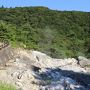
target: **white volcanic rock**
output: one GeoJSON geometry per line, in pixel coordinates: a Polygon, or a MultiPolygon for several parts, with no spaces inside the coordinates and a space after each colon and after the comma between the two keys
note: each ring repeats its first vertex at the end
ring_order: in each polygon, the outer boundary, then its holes
{"type": "Polygon", "coordinates": [[[79,61],[83,60],[87,61],[88,59],[82,56],[79,56],[78,59],[79,61]]]}
{"type": "MultiPolygon", "coordinates": [[[[78,65],[77,64],[77,60],[73,58],[62,59],[58,59],[52,58],[45,54],[38,51],[18,49],[16,49],[15,51],[14,49],[15,59],[11,61],[6,64],[5,70],[0,70],[0,80],[3,81],[10,83],[11,83],[17,86],[17,88],[21,88],[21,90],[45,90],[45,87],[48,90],[65,90],[65,88],[71,88],[73,90],[84,90],[79,88],[85,88],[82,86],[77,84],[76,80],[67,76],[67,73],[68,75],[69,71],[73,71],[73,73],[77,72],[78,73],[87,73],[86,70],[78,65]],[[66,76],[63,75],[65,74],[66,76]],[[66,71],[68,72],[65,72],[66,71]],[[77,88],[79,89],[76,89],[77,88]]],[[[84,89],[86,90],[88,89],[84,89]]]]}
{"type": "Polygon", "coordinates": [[[63,59],[65,60],[61,59],[58,59],[52,58],[45,54],[37,51],[32,51],[30,55],[31,60],[34,60],[35,61],[34,65],[35,64],[42,68],[49,67],[49,68],[52,67],[57,67],[71,64],[73,65],[77,65],[77,60],[73,58],[63,59]]]}
{"type": "Polygon", "coordinates": [[[79,66],[66,65],[65,66],[61,66],[60,69],[69,71],[78,72],[82,72],[87,73],[87,71],[83,68],[79,66]]]}
{"type": "Polygon", "coordinates": [[[86,58],[82,56],[79,56],[78,59],[79,63],[81,67],[85,67],[86,65],[90,65],[90,60],[89,60],[86,58]]]}

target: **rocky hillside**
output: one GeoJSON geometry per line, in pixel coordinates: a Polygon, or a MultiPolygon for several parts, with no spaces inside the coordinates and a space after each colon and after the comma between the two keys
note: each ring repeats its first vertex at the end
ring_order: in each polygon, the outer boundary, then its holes
{"type": "Polygon", "coordinates": [[[77,60],[73,58],[69,58],[61,59],[52,58],[43,53],[37,51],[29,50],[20,49],[16,49],[12,51],[14,51],[14,54],[13,59],[9,60],[10,61],[6,63],[5,67],[1,67],[0,72],[0,81],[4,81],[5,82],[10,83],[16,86],[18,90],[90,90],[90,70],[89,66],[90,64],[90,60],[87,59],[83,57],[79,56],[77,60]]]}

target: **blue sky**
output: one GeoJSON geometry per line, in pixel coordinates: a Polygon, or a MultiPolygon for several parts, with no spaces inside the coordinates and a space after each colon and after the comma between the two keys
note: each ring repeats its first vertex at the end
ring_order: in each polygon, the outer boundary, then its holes
{"type": "Polygon", "coordinates": [[[0,6],[4,5],[6,7],[15,7],[19,6],[17,7],[24,6],[44,6],[48,7],[52,9],[59,10],[72,10],[85,11],[89,11],[90,13],[90,0],[0,0],[0,6]]]}

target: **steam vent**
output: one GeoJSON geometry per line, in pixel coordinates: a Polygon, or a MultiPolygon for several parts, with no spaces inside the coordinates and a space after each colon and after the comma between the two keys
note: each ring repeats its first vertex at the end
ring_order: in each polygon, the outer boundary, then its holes
{"type": "Polygon", "coordinates": [[[5,65],[7,61],[9,61],[11,58],[12,60],[13,54],[12,50],[8,42],[6,41],[2,42],[1,40],[0,42],[0,65],[5,65]]]}

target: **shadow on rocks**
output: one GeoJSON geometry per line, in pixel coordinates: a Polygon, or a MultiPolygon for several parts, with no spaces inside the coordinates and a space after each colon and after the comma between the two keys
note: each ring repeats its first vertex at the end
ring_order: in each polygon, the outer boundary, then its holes
{"type": "MultiPolygon", "coordinates": [[[[90,74],[78,73],[72,71],[62,70],[58,68],[53,68],[55,69],[50,68],[46,68],[44,72],[38,72],[34,71],[36,72],[35,75],[36,73],[35,78],[37,79],[41,82],[38,84],[42,86],[49,85],[53,82],[56,82],[61,81],[59,80],[63,77],[70,78],[76,82],[77,84],[86,88],[88,88],[85,90],[90,90],[90,74]]],[[[33,69],[38,70],[39,68],[36,69],[36,67],[33,69]]],[[[80,90],[82,90],[81,88],[80,90]]]]}

